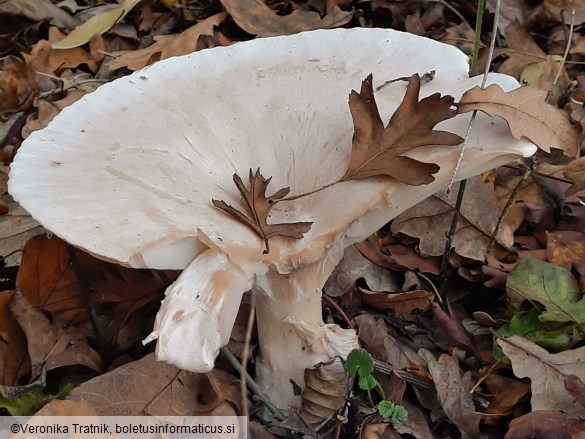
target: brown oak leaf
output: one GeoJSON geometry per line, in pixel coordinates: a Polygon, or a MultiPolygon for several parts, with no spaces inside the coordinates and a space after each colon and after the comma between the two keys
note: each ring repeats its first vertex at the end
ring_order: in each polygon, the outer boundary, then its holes
{"type": "Polygon", "coordinates": [[[258,168],[254,174],[250,168],[249,173],[250,189],[247,189],[240,177],[236,174],[233,175],[233,180],[244,199],[246,207],[246,213],[231,206],[223,201],[212,199],[214,206],[226,212],[255,231],[259,236],[263,238],[265,245],[265,249],[264,253],[269,253],[269,248],[268,239],[274,236],[284,236],[298,239],[302,238],[304,233],[308,232],[313,222],[302,222],[290,223],[268,224],[267,221],[268,215],[273,204],[277,201],[285,197],[290,191],[289,187],[283,188],[276,191],[271,197],[266,197],[266,189],[272,177],[265,179],[258,168]]]}
{"type": "Polygon", "coordinates": [[[349,166],[341,181],[356,180],[374,176],[388,175],[408,185],[417,185],[428,184],[435,179],[431,176],[439,170],[439,166],[432,163],[426,163],[401,155],[413,148],[426,145],[458,145],[464,140],[456,134],[432,129],[435,125],[456,115],[456,110],[450,108],[455,100],[450,96],[441,96],[438,92],[419,101],[420,78],[416,73],[409,80],[404,99],[391,118],[385,129],[374,98],[371,74],[362,83],[360,94],[353,90],[348,99],[355,130],[352,142],[352,153],[349,166]]]}
{"type": "Polygon", "coordinates": [[[526,137],[540,148],[546,152],[550,152],[550,148],[560,149],[567,156],[575,157],[579,150],[577,137],[566,114],[561,110],[545,102],[547,92],[530,87],[522,87],[506,92],[498,85],[494,84],[485,88],[475,87],[465,92],[460,101],[458,107],[461,113],[478,110],[488,114],[493,117],[500,116],[506,120],[513,136],[518,139],[526,137]]]}

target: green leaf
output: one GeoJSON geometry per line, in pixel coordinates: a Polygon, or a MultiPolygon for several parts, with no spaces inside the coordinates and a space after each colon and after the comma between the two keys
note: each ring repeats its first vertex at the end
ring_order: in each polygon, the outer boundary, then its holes
{"type": "MultiPolygon", "coordinates": [[[[535,308],[529,311],[520,312],[514,315],[508,324],[503,326],[497,331],[499,335],[507,337],[515,335],[523,336],[527,339],[552,352],[561,352],[571,348],[574,344],[583,339],[583,336],[576,324],[564,322],[542,322],[539,318],[541,311],[535,308]]],[[[498,361],[502,361],[506,358],[498,344],[494,342],[494,358],[498,361]]]]}
{"type": "Polygon", "coordinates": [[[357,374],[361,377],[367,376],[372,374],[373,369],[373,360],[371,354],[364,349],[353,349],[349,354],[347,358],[345,363],[345,367],[346,371],[350,374],[357,374]]]}
{"type": "Polygon", "coordinates": [[[359,377],[358,383],[359,387],[363,390],[370,390],[376,387],[377,385],[377,380],[370,374],[366,375],[364,375],[359,377]]]}
{"type": "Polygon", "coordinates": [[[404,423],[408,421],[408,412],[403,406],[395,404],[393,402],[386,400],[382,400],[377,406],[377,410],[380,415],[385,421],[396,422],[404,423]]]}
{"type": "Polygon", "coordinates": [[[513,305],[518,306],[525,300],[541,303],[547,310],[539,315],[540,321],[574,322],[581,324],[585,323],[585,299],[583,299],[576,281],[568,270],[527,256],[522,259],[507,278],[506,288],[513,305]]]}

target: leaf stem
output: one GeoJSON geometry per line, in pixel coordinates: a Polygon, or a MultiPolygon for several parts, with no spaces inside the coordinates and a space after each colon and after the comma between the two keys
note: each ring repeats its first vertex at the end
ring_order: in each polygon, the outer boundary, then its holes
{"type": "Polygon", "coordinates": [[[322,191],[337,184],[342,182],[343,180],[342,181],[341,179],[334,182],[328,184],[324,186],[313,190],[308,192],[302,193],[298,195],[287,197],[277,200],[273,201],[273,205],[283,201],[291,201],[306,197],[322,191]]]}

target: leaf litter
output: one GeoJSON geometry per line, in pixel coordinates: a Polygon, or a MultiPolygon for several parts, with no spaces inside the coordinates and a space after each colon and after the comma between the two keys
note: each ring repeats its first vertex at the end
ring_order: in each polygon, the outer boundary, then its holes
{"type": "MultiPolygon", "coordinates": [[[[583,434],[583,327],[582,295],[585,290],[582,256],[585,207],[581,159],[573,159],[584,144],[583,106],[585,39],[581,3],[551,0],[536,5],[510,0],[502,0],[501,44],[489,62],[485,46],[479,59],[492,63],[492,70],[512,75],[528,85],[509,94],[493,87],[468,91],[459,102],[435,94],[419,101],[417,77],[410,78],[406,96],[386,127],[380,118],[369,77],[349,98],[355,132],[350,163],[342,181],[385,175],[413,185],[431,182],[437,165],[414,161],[402,154],[421,144],[458,145],[462,139],[435,126],[459,112],[478,110],[506,119],[516,137],[528,137],[541,148],[537,164],[519,163],[487,173],[475,180],[462,214],[445,285],[438,276],[446,226],[439,226],[441,210],[432,207],[432,201],[444,205],[448,199],[438,194],[355,247],[364,255],[350,260],[340,276],[331,280],[325,291],[335,291],[327,308],[329,319],[357,325],[362,344],[374,357],[379,381],[413,414],[423,414],[402,430],[358,411],[314,410],[316,401],[323,406],[336,406],[351,393],[331,383],[343,381],[336,373],[320,368],[304,409],[326,425],[332,418],[343,419],[342,434],[366,437],[430,437],[430,429],[441,437],[527,438],[539,434],[551,437],[578,437],[583,434]],[[515,196],[489,255],[484,255],[509,197],[515,196]],[[565,63],[560,64],[568,38],[572,43],[565,63]],[[336,388],[335,398],[327,396],[328,388],[336,388]],[[568,35],[571,19],[577,27],[568,35]]],[[[100,411],[114,380],[140,379],[150,384],[148,399],[128,385],[116,397],[131,413],[239,413],[242,397],[225,365],[208,374],[187,374],[156,361],[139,342],[148,331],[162,293],[177,274],[143,272],[103,263],[55,238],[33,238],[20,256],[25,241],[42,230],[2,193],[0,281],[13,287],[0,295],[0,386],[30,395],[29,399],[0,400],[15,413],[37,407],[37,392],[50,381],[53,388],[65,389],[69,371],[84,365],[84,382],[62,401],[51,401],[43,409],[52,414],[88,414],[100,411]]],[[[46,126],[57,113],[103,82],[167,58],[256,36],[284,35],[315,28],[369,26],[379,23],[439,39],[471,51],[476,2],[460,2],[457,14],[446,5],[409,2],[274,2],[225,0],[218,4],[175,2],[138,3],[126,9],[89,18],[48,2],[3,2],[0,11],[12,18],[0,40],[4,58],[0,67],[2,130],[0,153],[6,167],[26,134],[46,126]]],[[[289,195],[284,189],[272,190],[260,171],[251,177],[249,189],[240,179],[241,206],[221,206],[259,233],[269,251],[269,238],[280,233],[300,240],[311,224],[270,224],[270,206],[289,195]]],[[[358,403],[368,399],[357,393],[358,403]]]]}

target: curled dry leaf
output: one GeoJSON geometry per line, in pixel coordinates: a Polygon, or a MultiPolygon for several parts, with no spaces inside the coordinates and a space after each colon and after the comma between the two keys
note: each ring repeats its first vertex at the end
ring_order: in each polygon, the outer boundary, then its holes
{"type": "Polygon", "coordinates": [[[585,409],[565,390],[565,378],[570,375],[576,375],[582,382],[585,378],[585,370],[583,366],[585,359],[585,347],[553,354],[550,353],[536,344],[520,336],[514,336],[507,338],[499,338],[497,341],[504,353],[511,360],[514,373],[519,378],[530,378],[532,391],[531,404],[533,410],[561,410],[572,416],[585,416],[585,409]]]}
{"type": "Polygon", "coordinates": [[[486,113],[493,117],[498,116],[506,120],[514,137],[518,139],[524,136],[548,153],[551,148],[561,149],[566,156],[576,157],[578,150],[578,140],[567,116],[563,111],[550,105],[545,102],[546,92],[529,87],[523,87],[507,92],[497,85],[493,84],[485,88],[475,87],[464,93],[458,105],[460,113],[478,110],[486,113]]]}
{"type": "Polygon", "coordinates": [[[436,93],[419,101],[420,77],[416,73],[409,80],[404,99],[392,116],[385,129],[375,101],[372,85],[372,75],[368,76],[362,83],[360,94],[353,90],[348,99],[355,130],[352,142],[352,152],[349,166],[341,181],[357,180],[375,176],[387,175],[409,185],[422,185],[434,181],[432,175],[439,170],[439,166],[432,163],[425,163],[402,155],[415,147],[427,145],[457,145],[464,140],[456,134],[432,129],[435,125],[456,115],[456,111],[450,108],[454,100],[451,96],[442,96],[436,93]]]}
{"type": "Polygon", "coordinates": [[[238,25],[248,33],[261,37],[289,35],[305,31],[337,27],[345,24],[351,20],[353,12],[342,11],[339,7],[333,6],[323,18],[316,12],[297,10],[285,16],[278,15],[261,0],[221,0],[222,5],[238,25]]]}
{"type": "Polygon", "coordinates": [[[340,409],[348,393],[349,381],[342,362],[340,358],[336,358],[330,362],[319,365],[316,369],[305,369],[305,387],[301,395],[302,400],[301,415],[305,421],[314,426],[319,424],[331,416],[340,409]]]}
{"type": "Polygon", "coordinates": [[[27,342],[26,337],[15,319],[11,313],[9,307],[12,297],[12,292],[5,291],[0,294],[0,386],[16,386],[19,379],[30,371],[30,364],[27,353],[27,342]]]}
{"type": "Polygon", "coordinates": [[[217,200],[212,200],[214,206],[228,213],[239,221],[253,229],[258,235],[264,239],[265,245],[265,253],[269,253],[269,248],[268,239],[274,236],[284,236],[299,239],[310,229],[312,222],[305,222],[270,224],[267,223],[269,212],[274,202],[283,198],[289,193],[290,187],[280,189],[271,196],[266,198],[266,193],[267,187],[271,180],[271,177],[267,179],[262,176],[259,169],[253,174],[250,168],[249,173],[250,189],[247,189],[240,177],[236,174],[233,175],[234,182],[244,199],[247,213],[244,213],[239,210],[234,208],[223,201],[217,200]]]}

